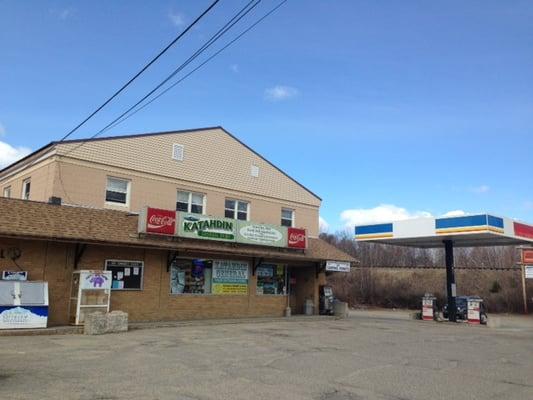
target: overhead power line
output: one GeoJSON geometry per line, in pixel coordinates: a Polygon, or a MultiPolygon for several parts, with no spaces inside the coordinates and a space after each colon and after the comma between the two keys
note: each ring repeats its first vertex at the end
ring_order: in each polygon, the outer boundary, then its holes
{"type": "MultiPolygon", "coordinates": [[[[107,125],[87,140],[92,139],[109,130],[115,127],[146,107],[180,83],[186,79],[191,75],[200,69],[221,53],[240,39],[264,20],[276,11],[289,0],[283,0],[233,39],[181,78],[166,88],[143,105],[134,110],[132,110],[149,96],[144,96],[142,100],[137,103],[127,111],[107,125]]],[[[163,83],[158,85],[156,89],[149,92],[152,94],[165,83],[169,80],[165,79],[163,83]]],[[[70,152],[83,145],[85,142],[82,143],[69,151],[70,152]]]]}
{"type": "Polygon", "coordinates": [[[184,62],[175,69],[163,80],[133,105],[99,131],[92,137],[95,137],[106,131],[109,127],[126,115],[153,94],[198,57],[217,41],[235,25],[258,5],[263,0],[251,0],[234,16],[210,38],[191,56],[184,62]]]}
{"type": "Polygon", "coordinates": [[[62,141],[66,139],[75,132],[95,115],[132,83],[154,63],[176,43],[214,7],[220,0],[215,0],[190,24],[175,38],[164,48],[149,62],[127,82],[110,97],[87,117],[65,135],[60,141],[62,141]]]}

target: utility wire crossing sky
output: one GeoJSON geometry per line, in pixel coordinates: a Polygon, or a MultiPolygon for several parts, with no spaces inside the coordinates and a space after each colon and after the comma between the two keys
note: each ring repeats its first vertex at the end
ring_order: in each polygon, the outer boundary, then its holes
{"type": "MultiPolygon", "coordinates": [[[[363,223],[417,216],[487,212],[533,222],[533,189],[531,161],[533,113],[533,53],[531,49],[533,3],[526,1],[449,1],[367,2],[310,0],[304,3],[290,0],[264,21],[184,80],[180,80],[280,3],[272,0],[262,0],[236,24],[219,46],[214,45],[174,76],[180,84],[146,108],[151,97],[109,127],[106,136],[221,125],[324,198],[321,212],[325,227],[332,231],[363,223]]],[[[146,65],[163,47],[181,34],[214,1],[77,3],[4,0],[0,5],[2,62],[0,68],[0,164],[5,166],[44,144],[62,138],[146,65]]],[[[68,138],[90,138],[142,98],[199,49],[240,10],[257,2],[222,0],[130,85],[68,138]]]]}

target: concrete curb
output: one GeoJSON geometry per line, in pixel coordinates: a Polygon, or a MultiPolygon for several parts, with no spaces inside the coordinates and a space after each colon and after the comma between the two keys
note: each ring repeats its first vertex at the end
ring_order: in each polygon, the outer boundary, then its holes
{"type": "MultiPolygon", "coordinates": [[[[164,328],[187,326],[206,326],[232,324],[257,323],[304,321],[329,321],[338,320],[338,318],[330,316],[320,316],[316,315],[310,316],[299,315],[288,317],[270,317],[248,318],[218,319],[209,319],[170,321],[140,322],[130,323],[128,327],[128,331],[147,329],[164,328]]],[[[84,334],[84,325],[77,326],[62,326],[46,328],[34,329],[6,330],[0,330],[0,337],[5,336],[28,336],[51,335],[84,334]]]]}

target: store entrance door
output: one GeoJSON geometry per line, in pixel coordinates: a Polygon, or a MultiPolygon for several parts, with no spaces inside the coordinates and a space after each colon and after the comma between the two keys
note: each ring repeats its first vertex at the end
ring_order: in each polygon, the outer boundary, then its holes
{"type": "Polygon", "coordinates": [[[312,299],[314,302],[314,293],[315,279],[314,268],[310,267],[300,266],[295,267],[290,265],[289,270],[289,275],[290,291],[289,302],[291,309],[291,313],[295,315],[302,314],[304,313],[304,306],[306,299],[312,299]]]}

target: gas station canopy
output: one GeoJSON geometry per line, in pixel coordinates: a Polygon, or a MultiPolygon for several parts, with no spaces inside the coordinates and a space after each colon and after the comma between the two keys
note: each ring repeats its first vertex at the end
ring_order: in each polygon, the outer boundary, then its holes
{"type": "Polygon", "coordinates": [[[533,244],[533,226],[506,218],[498,217],[487,214],[479,214],[466,216],[437,218],[419,218],[387,223],[357,226],[355,228],[355,240],[360,241],[366,241],[378,243],[423,248],[433,248],[442,247],[444,241],[452,241],[454,247],[497,246],[529,244],[533,244]]]}

